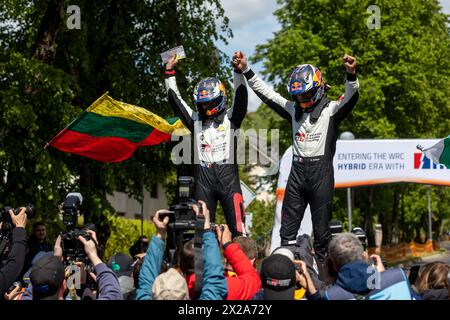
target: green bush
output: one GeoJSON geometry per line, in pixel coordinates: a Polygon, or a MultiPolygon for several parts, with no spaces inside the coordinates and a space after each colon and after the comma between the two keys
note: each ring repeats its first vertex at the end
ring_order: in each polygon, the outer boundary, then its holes
{"type": "MultiPolygon", "coordinates": [[[[116,253],[121,252],[129,254],[129,249],[139,237],[141,228],[141,220],[132,219],[128,219],[123,217],[113,216],[108,216],[109,224],[110,222],[111,233],[106,245],[104,259],[104,261],[108,261],[110,257],[116,253]]],[[[143,235],[144,235],[150,238],[156,232],[154,224],[148,221],[144,221],[143,231],[143,235]]]]}

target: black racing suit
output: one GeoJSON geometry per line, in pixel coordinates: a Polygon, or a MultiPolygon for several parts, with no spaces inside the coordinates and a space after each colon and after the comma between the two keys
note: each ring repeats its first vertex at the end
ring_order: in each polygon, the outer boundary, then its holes
{"type": "Polygon", "coordinates": [[[245,211],[236,158],[237,140],[239,129],[247,111],[248,95],[245,79],[242,74],[234,72],[234,87],[235,91],[233,107],[213,117],[207,117],[202,114],[191,109],[182,98],[177,87],[174,72],[166,72],[166,78],[165,82],[170,105],[179,116],[186,127],[194,134],[194,159],[197,169],[197,179],[195,195],[196,200],[204,200],[210,212],[211,221],[215,221],[215,213],[218,200],[223,208],[226,221],[234,237],[240,235],[247,235],[245,224],[245,211]]]}
{"type": "Polygon", "coordinates": [[[337,101],[329,101],[326,95],[311,108],[304,110],[293,101],[288,101],[265,84],[249,67],[244,73],[249,85],[260,98],[265,103],[282,117],[291,122],[293,133],[293,164],[287,184],[282,208],[280,236],[282,246],[295,245],[297,232],[300,227],[306,207],[310,204],[314,237],[314,247],[318,260],[323,264],[331,234],[329,228],[332,212],[332,200],[334,185],[333,157],[335,153],[338,128],[340,123],[353,108],[358,100],[359,95],[358,91],[359,83],[355,74],[347,74],[346,88],[345,95],[337,101]]]}

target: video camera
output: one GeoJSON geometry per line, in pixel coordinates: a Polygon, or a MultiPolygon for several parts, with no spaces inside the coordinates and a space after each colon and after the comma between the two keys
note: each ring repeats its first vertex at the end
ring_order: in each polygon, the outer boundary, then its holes
{"type": "Polygon", "coordinates": [[[79,193],[69,193],[66,197],[63,204],[63,223],[66,228],[67,232],[61,235],[61,245],[63,252],[64,261],[66,265],[74,262],[81,261],[88,265],[89,261],[84,250],[84,246],[77,237],[81,236],[87,240],[92,239],[87,232],[88,228],[85,227],[81,229],[76,228],[77,224],[78,214],[80,214],[80,209],[83,199],[82,195],[79,193]]]}

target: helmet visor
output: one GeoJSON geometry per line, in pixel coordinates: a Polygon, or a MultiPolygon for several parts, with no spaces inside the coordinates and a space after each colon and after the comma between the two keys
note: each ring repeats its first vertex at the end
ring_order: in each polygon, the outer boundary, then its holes
{"type": "Polygon", "coordinates": [[[318,87],[314,88],[313,88],[305,92],[293,95],[293,99],[297,102],[302,103],[308,102],[312,100],[316,94],[318,90],[318,87]]]}
{"type": "Polygon", "coordinates": [[[217,107],[221,104],[223,100],[223,96],[220,96],[208,101],[201,102],[197,102],[197,108],[206,111],[211,110],[217,107]]]}

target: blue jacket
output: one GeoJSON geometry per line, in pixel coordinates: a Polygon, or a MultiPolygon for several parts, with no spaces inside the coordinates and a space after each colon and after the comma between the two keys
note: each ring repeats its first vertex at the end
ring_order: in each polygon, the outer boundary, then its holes
{"type": "Polygon", "coordinates": [[[136,290],[136,300],[152,300],[152,287],[156,277],[160,274],[161,265],[163,260],[165,247],[165,242],[157,236],[153,236],[150,244],[148,248],[147,253],[144,257],[144,260],[140,270],[138,286],[136,290]]]}
{"type": "MultiPolygon", "coordinates": [[[[228,290],[225,277],[219,248],[214,233],[206,231],[203,235],[203,249],[204,263],[203,286],[199,300],[223,300],[227,297],[228,290]]],[[[160,238],[153,236],[149,247],[140,271],[138,287],[136,291],[136,300],[152,300],[152,287],[156,277],[160,274],[160,270],[164,254],[165,243],[160,238]]]]}
{"type": "Polygon", "coordinates": [[[338,272],[336,284],[327,289],[323,298],[326,300],[354,300],[358,299],[371,300],[413,300],[413,294],[405,274],[403,270],[398,268],[387,270],[378,274],[379,281],[375,280],[377,275],[368,270],[369,266],[365,261],[356,261],[344,265],[338,272]],[[373,289],[369,288],[370,285],[378,285],[380,286],[373,289]]]}

